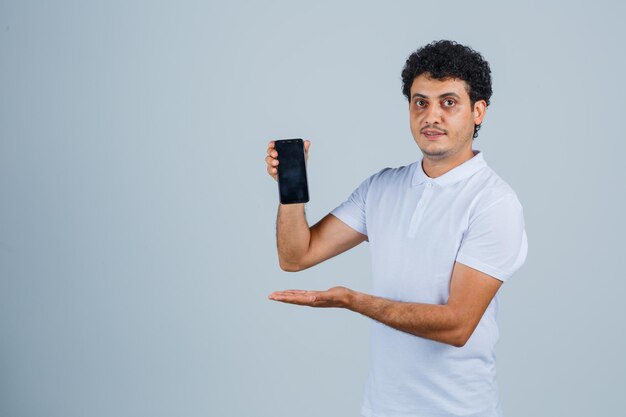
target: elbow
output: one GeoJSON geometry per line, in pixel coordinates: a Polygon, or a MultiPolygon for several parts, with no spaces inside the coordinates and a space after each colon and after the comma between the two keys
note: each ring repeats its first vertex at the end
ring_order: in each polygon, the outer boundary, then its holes
{"type": "Polygon", "coordinates": [[[284,258],[279,255],[279,265],[282,270],[286,272],[299,272],[307,269],[314,265],[307,256],[303,256],[297,259],[291,259],[289,260],[284,258]]]}
{"type": "Polygon", "coordinates": [[[279,265],[282,270],[286,272],[298,272],[302,270],[304,268],[302,268],[296,263],[291,263],[280,260],[279,265]]]}
{"type": "Polygon", "coordinates": [[[468,332],[466,328],[462,327],[455,331],[452,338],[451,339],[450,344],[455,347],[460,348],[464,347],[468,341],[471,336],[471,332],[468,332]]]}
{"type": "Polygon", "coordinates": [[[457,348],[461,348],[464,347],[467,341],[468,340],[460,339],[456,339],[450,343],[453,346],[457,348]]]}
{"type": "Polygon", "coordinates": [[[459,348],[461,348],[465,346],[470,338],[475,328],[472,324],[470,319],[464,312],[450,306],[449,311],[451,315],[450,320],[451,328],[449,329],[447,342],[452,346],[459,348]]]}
{"type": "Polygon", "coordinates": [[[280,265],[280,269],[281,269],[286,272],[295,272],[302,271],[302,269],[295,264],[290,264],[281,262],[280,265]]]}

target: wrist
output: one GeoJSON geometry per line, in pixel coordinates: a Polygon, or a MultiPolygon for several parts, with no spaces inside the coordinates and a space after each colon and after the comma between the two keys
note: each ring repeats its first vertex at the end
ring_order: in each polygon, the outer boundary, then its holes
{"type": "Polygon", "coordinates": [[[356,312],[358,312],[358,307],[361,303],[362,297],[364,294],[357,291],[351,290],[348,294],[346,305],[346,309],[356,312]]]}

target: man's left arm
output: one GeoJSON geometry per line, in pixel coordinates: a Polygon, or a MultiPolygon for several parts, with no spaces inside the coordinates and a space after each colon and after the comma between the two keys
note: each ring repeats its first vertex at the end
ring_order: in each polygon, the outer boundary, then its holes
{"type": "Polygon", "coordinates": [[[400,302],[361,293],[342,287],[335,287],[325,291],[288,290],[271,294],[269,298],[279,301],[316,307],[338,307],[353,310],[396,329],[407,333],[459,347],[465,345],[477,326],[487,308],[503,282],[509,279],[525,262],[528,246],[524,225],[523,210],[515,193],[508,193],[494,202],[485,203],[486,207],[476,211],[464,236],[459,249],[451,276],[449,298],[446,304],[442,305],[400,302]]]}
{"type": "Polygon", "coordinates": [[[396,301],[359,292],[343,287],[335,287],[325,291],[288,290],[271,293],[269,298],[277,301],[314,307],[332,307],[345,308],[359,313],[401,331],[417,336],[460,347],[464,346],[474,331],[488,306],[502,284],[500,280],[456,261],[455,263],[450,284],[450,295],[446,305],[428,304],[396,301]]]}

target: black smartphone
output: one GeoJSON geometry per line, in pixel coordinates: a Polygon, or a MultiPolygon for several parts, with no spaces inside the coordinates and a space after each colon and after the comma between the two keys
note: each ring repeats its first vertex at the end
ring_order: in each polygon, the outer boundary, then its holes
{"type": "Polygon", "coordinates": [[[306,165],[304,143],[302,139],[298,138],[294,139],[275,140],[275,148],[278,154],[277,158],[279,162],[277,169],[278,183],[280,200],[281,204],[286,204],[305,203],[309,201],[308,185],[306,171],[306,165]]]}

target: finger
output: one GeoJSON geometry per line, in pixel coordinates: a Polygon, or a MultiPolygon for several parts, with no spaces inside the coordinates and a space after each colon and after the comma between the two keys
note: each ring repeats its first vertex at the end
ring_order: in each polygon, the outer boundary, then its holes
{"type": "Polygon", "coordinates": [[[319,300],[319,297],[315,291],[305,291],[301,293],[283,293],[282,297],[302,304],[309,305],[315,301],[319,300]]]}
{"type": "Polygon", "coordinates": [[[266,156],[265,160],[266,164],[267,164],[271,166],[277,166],[279,162],[278,160],[273,158],[270,156],[266,156]]]}
{"type": "Polygon", "coordinates": [[[313,305],[316,300],[316,296],[306,295],[299,295],[294,294],[290,295],[277,295],[270,298],[271,300],[287,303],[301,305],[313,306],[313,305]]]}
{"type": "Polygon", "coordinates": [[[287,290],[283,290],[275,291],[271,294],[302,294],[310,291],[304,290],[293,289],[289,289],[287,290]]]}
{"type": "Polygon", "coordinates": [[[291,293],[284,291],[277,291],[270,294],[270,298],[289,298],[298,297],[302,295],[301,293],[291,293]]]}
{"type": "Polygon", "coordinates": [[[297,294],[288,294],[282,293],[278,292],[280,293],[275,293],[271,294],[268,298],[272,300],[291,303],[301,303],[305,300],[304,299],[305,296],[297,294]]]}
{"type": "Polygon", "coordinates": [[[306,158],[308,161],[308,156],[310,145],[310,141],[306,140],[307,141],[304,141],[305,156],[305,160],[306,158]]]}
{"type": "Polygon", "coordinates": [[[299,300],[283,299],[277,299],[274,301],[285,303],[296,305],[305,306],[310,306],[310,303],[304,302],[299,300]]]}
{"type": "Polygon", "coordinates": [[[296,290],[284,290],[282,291],[276,291],[270,294],[270,297],[282,298],[298,300],[296,299],[306,299],[311,296],[316,294],[316,291],[296,290]]]}
{"type": "Polygon", "coordinates": [[[298,298],[302,298],[304,299],[312,295],[316,295],[318,293],[317,291],[299,290],[283,290],[285,291],[280,291],[273,293],[277,296],[285,297],[298,298]]]}

